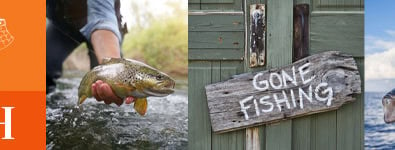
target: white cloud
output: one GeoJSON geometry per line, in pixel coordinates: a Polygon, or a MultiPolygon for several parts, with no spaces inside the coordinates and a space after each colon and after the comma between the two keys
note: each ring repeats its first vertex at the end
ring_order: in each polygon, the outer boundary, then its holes
{"type": "MultiPolygon", "coordinates": [[[[365,45],[365,51],[367,54],[371,54],[376,52],[380,52],[393,48],[395,48],[395,40],[391,39],[383,39],[378,37],[372,36],[366,36],[365,39],[366,44],[365,45]]],[[[387,30],[387,34],[391,35],[392,36],[391,34],[394,34],[394,38],[395,36],[395,31],[389,30],[387,30]],[[393,33],[391,33],[392,31],[393,33]]]]}
{"type": "Polygon", "coordinates": [[[395,30],[385,30],[385,33],[389,36],[381,36],[381,37],[369,35],[365,36],[365,80],[386,79],[395,79],[395,30]]]}
{"type": "Polygon", "coordinates": [[[375,79],[388,79],[395,78],[395,45],[393,45],[393,47],[383,52],[375,53],[376,54],[367,55],[365,58],[365,78],[366,80],[375,79]]]}
{"type": "Polygon", "coordinates": [[[395,30],[386,30],[385,32],[389,35],[395,37],[395,30]]]}

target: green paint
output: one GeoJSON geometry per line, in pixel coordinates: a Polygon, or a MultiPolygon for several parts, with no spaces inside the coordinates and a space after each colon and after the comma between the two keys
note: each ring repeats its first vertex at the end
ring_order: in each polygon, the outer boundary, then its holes
{"type": "Polygon", "coordinates": [[[347,14],[343,13],[327,14],[315,14],[313,13],[311,17],[311,26],[310,30],[311,42],[310,40],[311,48],[311,53],[317,53],[328,50],[329,48],[333,50],[338,50],[350,54],[354,56],[360,57],[364,56],[364,14],[347,14]]]}
{"type": "Polygon", "coordinates": [[[244,33],[242,32],[226,32],[220,31],[222,32],[189,32],[188,47],[191,48],[213,48],[217,49],[222,48],[244,48],[244,33]]]}
{"type": "MultiPolygon", "coordinates": [[[[293,23],[293,5],[292,1],[288,1],[268,0],[267,3],[267,56],[267,69],[275,67],[278,67],[292,63],[292,59],[293,23]]],[[[287,150],[291,149],[292,145],[292,120],[288,120],[286,121],[282,121],[277,124],[269,125],[266,126],[266,142],[265,142],[267,150],[287,150]]]]}
{"type": "Polygon", "coordinates": [[[197,62],[190,62],[188,68],[189,75],[188,80],[189,85],[194,85],[188,87],[188,141],[194,141],[188,143],[188,149],[193,150],[207,150],[211,149],[211,127],[209,118],[208,113],[207,101],[204,92],[204,85],[211,83],[211,62],[205,61],[199,61],[197,62]]]}
{"type": "Polygon", "coordinates": [[[240,61],[244,59],[244,49],[240,48],[236,49],[192,49],[192,48],[188,50],[188,59],[191,60],[238,60],[240,61]]]}
{"type": "Polygon", "coordinates": [[[316,11],[358,11],[363,10],[364,6],[364,1],[362,0],[312,0],[312,2],[314,5],[313,10],[316,11]]]}
{"type": "MultiPolygon", "coordinates": [[[[219,150],[236,150],[243,149],[245,144],[245,130],[238,130],[240,131],[236,131],[223,134],[212,134],[212,149],[219,150]]],[[[243,65],[242,61],[213,61],[212,64],[212,83],[213,83],[225,80],[230,78],[231,76],[232,75],[241,73],[243,68],[243,65]]]]}
{"type": "Polygon", "coordinates": [[[219,11],[241,11],[242,9],[242,5],[243,1],[241,0],[201,0],[201,9],[203,10],[214,11],[212,10],[219,11]]]}
{"type": "Polygon", "coordinates": [[[232,14],[212,14],[210,15],[203,15],[189,16],[189,20],[188,21],[189,25],[189,29],[187,29],[191,32],[192,31],[239,31],[244,32],[244,16],[241,14],[236,14],[238,15],[232,14]]]}

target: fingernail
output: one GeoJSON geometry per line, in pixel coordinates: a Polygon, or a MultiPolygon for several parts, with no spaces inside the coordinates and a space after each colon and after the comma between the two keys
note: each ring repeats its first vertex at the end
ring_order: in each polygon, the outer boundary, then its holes
{"type": "Polygon", "coordinates": [[[99,80],[97,81],[95,82],[101,84],[103,83],[101,80],[99,80]]]}

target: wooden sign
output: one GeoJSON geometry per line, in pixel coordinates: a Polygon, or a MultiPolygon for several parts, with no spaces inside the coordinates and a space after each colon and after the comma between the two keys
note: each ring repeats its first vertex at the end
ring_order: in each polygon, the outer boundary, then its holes
{"type": "Polygon", "coordinates": [[[226,81],[205,86],[207,98],[210,118],[213,131],[219,133],[265,124],[287,119],[333,110],[338,108],[344,104],[356,100],[351,96],[361,93],[361,82],[360,77],[356,63],[351,55],[342,54],[336,51],[329,51],[304,58],[290,65],[279,68],[253,73],[247,73],[235,76],[231,79],[226,81]]]}

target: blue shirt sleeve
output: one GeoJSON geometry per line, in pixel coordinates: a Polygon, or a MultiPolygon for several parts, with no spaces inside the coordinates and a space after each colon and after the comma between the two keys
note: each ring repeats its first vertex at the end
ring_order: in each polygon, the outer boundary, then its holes
{"type": "Polygon", "coordinates": [[[112,31],[118,38],[120,44],[122,40],[122,37],[118,27],[118,24],[115,12],[114,5],[115,4],[114,0],[87,0],[87,9],[88,13],[87,23],[84,27],[80,29],[80,32],[84,35],[86,39],[90,41],[91,37],[91,35],[94,31],[100,29],[112,31]]]}

